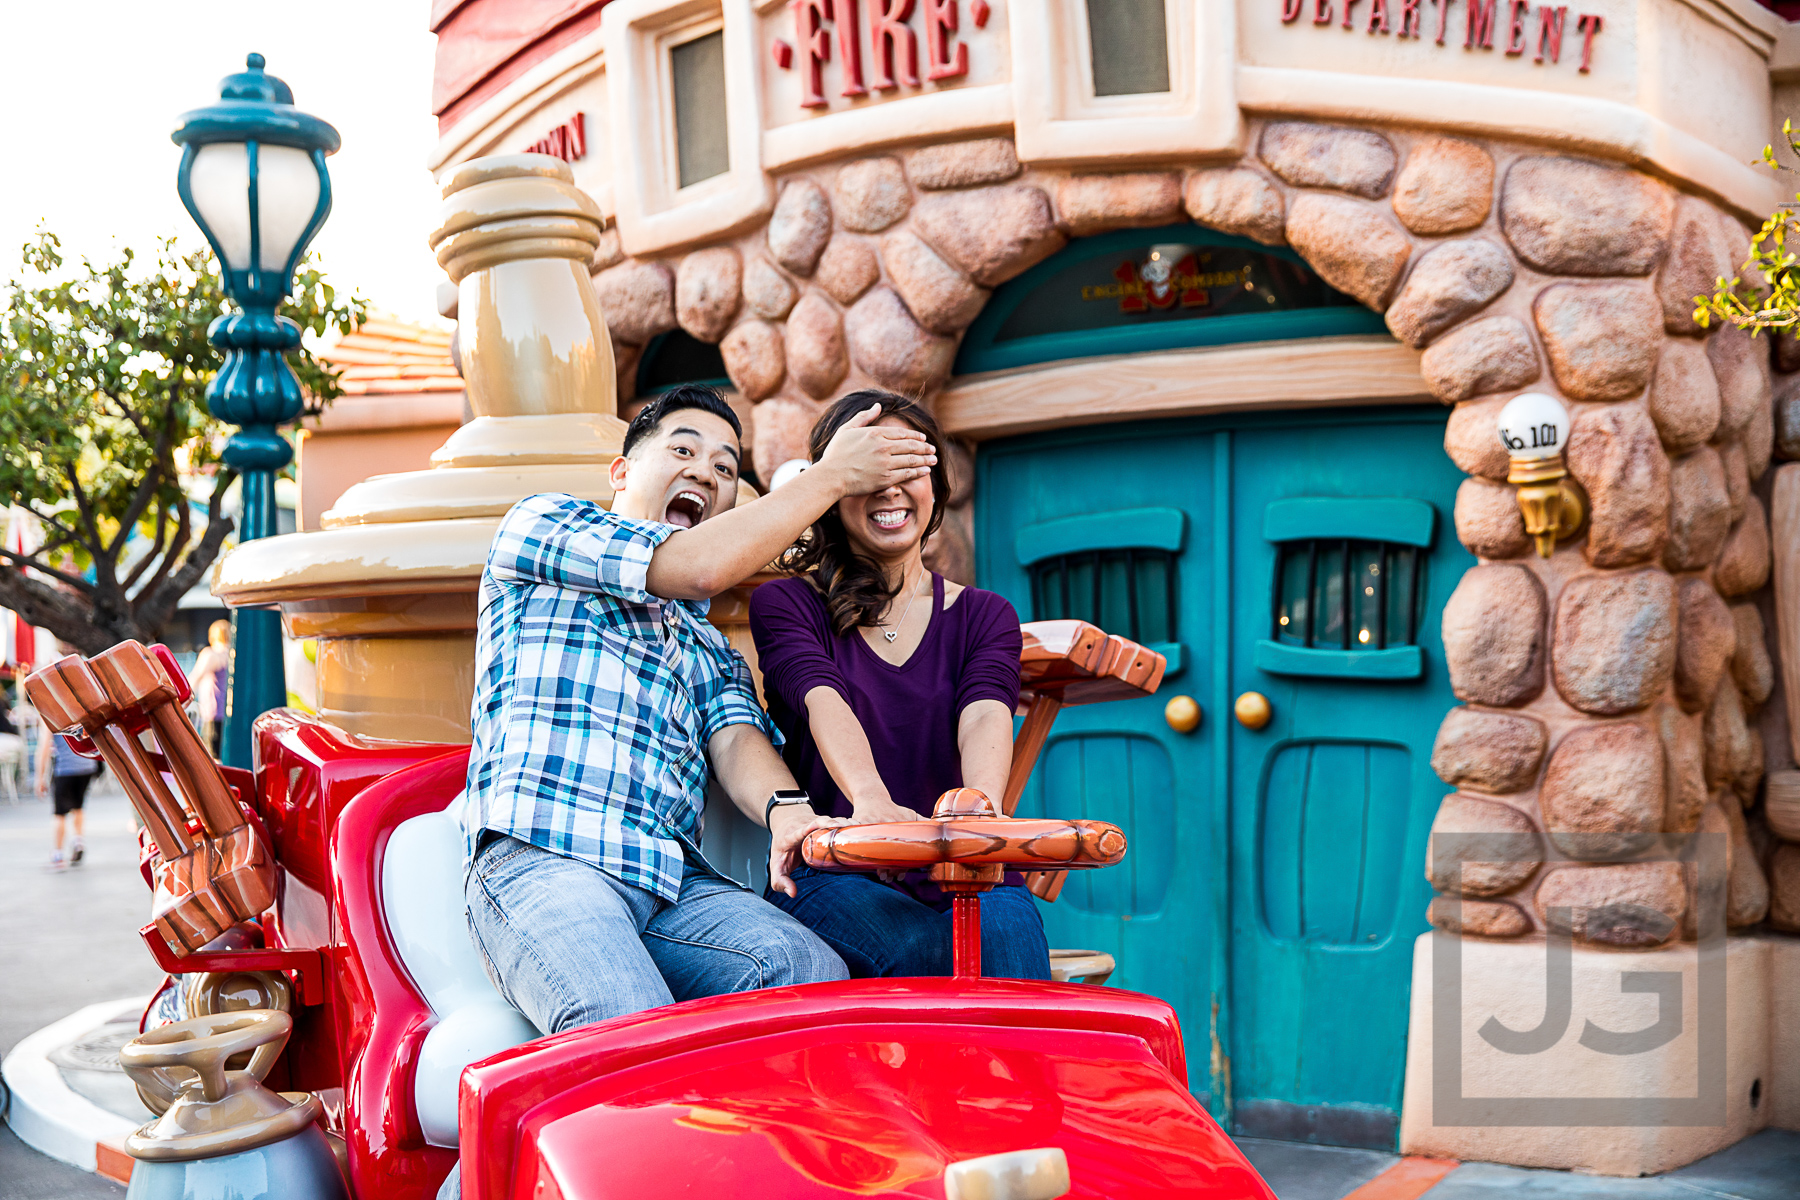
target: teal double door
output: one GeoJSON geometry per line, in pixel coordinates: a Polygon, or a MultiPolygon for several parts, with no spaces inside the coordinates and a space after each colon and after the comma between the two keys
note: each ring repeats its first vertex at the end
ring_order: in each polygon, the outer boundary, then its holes
{"type": "Polygon", "coordinates": [[[1457,544],[1450,517],[1460,474],[1443,452],[1444,411],[1406,407],[1099,426],[985,443],[980,450],[977,513],[978,582],[1009,597],[1025,620],[1079,617],[1163,650],[1171,666],[1156,697],[1063,710],[1019,811],[1112,820],[1127,830],[1131,849],[1120,867],[1071,876],[1057,903],[1042,906],[1052,945],[1110,951],[1119,963],[1112,984],[1166,998],[1183,1021],[1191,1088],[1236,1133],[1391,1149],[1400,1111],[1412,942],[1426,927],[1425,837],[1444,789],[1428,763],[1437,726],[1452,703],[1439,637],[1440,610],[1472,558],[1457,544]],[[1184,694],[1202,707],[1200,726],[1181,733],[1165,719],[1165,703],[1184,694]],[[1232,715],[1247,692],[1267,700],[1268,723],[1254,729],[1232,715]]]}

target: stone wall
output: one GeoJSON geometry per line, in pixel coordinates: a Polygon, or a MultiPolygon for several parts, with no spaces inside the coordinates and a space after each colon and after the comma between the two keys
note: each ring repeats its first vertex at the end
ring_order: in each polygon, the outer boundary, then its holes
{"type": "MultiPolygon", "coordinates": [[[[1572,933],[1587,942],[1646,947],[1693,935],[1692,881],[1677,865],[1633,860],[1661,835],[1713,831],[1729,836],[1728,924],[1756,924],[1769,908],[1768,836],[1754,810],[1765,765],[1793,765],[1781,721],[1761,712],[1774,688],[1767,615],[1770,548],[1763,483],[1780,429],[1783,455],[1800,456],[1800,375],[1784,380],[1773,403],[1770,342],[1695,324],[1692,299],[1744,259],[1747,230],[1712,204],[1630,169],[1513,146],[1410,132],[1282,121],[1252,124],[1241,161],[1108,175],[1022,168],[1008,139],[973,140],[817,167],[785,178],[766,227],[674,260],[640,262],[603,249],[595,276],[613,331],[625,404],[642,345],[676,325],[720,347],[733,382],[752,406],[754,460],[765,470],[804,453],[805,435],[827,399],[869,384],[930,398],[947,380],[958,340],[993,289],[1082,235],[1190,220],[1269,245],[1290,244],[1332,285],[1384,314],[1393,335],[1422,352],[1424,383],[1452,412],[1445,450],[1466,474],[1453,513],[1456,535],[1482,562],[1462,579],[1443,614],[1445,654],[1458,706],[1443,721],[1432,764],[1455,792],[1442,802],[1437,831],[1514,835],[1505,842],[1569,861],[1472,867],[1433,883],[1460,891],[1462,904],[1433,901],[1431,921],[1474,936],[1515,937],[1544,930],[1549,908],[1585,910],[1572,933]],[[1560,396],[1573,414],[1568,466],[1590,501],[1589,523],[1547,561],[1535,556],[1511,490],[1494,420],[1505,401],[1527,388],[1560,396]]],[[[971,580],[969,456],[957,448],[957,501],[932,553],[939,570],[971,580]]],[[[1774,365],[1800,370],[1800,349],[1788,344],[1774,365]]]]}

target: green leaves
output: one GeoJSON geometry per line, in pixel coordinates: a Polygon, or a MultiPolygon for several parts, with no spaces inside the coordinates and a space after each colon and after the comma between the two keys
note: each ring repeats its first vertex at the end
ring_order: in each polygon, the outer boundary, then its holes
{"type": "MultiPolygon", "coordinates": [[[[1713,295],[1695,297],[1694,321],[1705,329],[1716,318],[1747,330],[1754,336],[1763,330],[1788,331],[1800,323],[1800,258],[1786,247],[1788,236],[1796,227],[1796,211],[1800,206],[1800,195],[1796,195],[1796,204],[1784,204],[1767,218],[1752,241],[1750,253],[1733,278],[1718,277],[1713,295]]],[[[1771,144],[1764,148],[1760,163],[1777,172],[1800,173],[1779,162],[1771,144]]],[[[1783,122],[1782,134],[1796,157],[1800,157],[1800,138],[1791,119],[1783,122]]]]}
{"type": "MultiPolygon", "coordinates": [[[[33,605],[31,619],[91,653],[126,637],[151,637],[216,556],[232,525],[221,506],[232,476],[218,468],[218,450],[230,430],[209,413],[204,391],[222,361],[205,332],[227,308],[218,275],[206,251],[185,252],[167,237],[143,260],[127,248],[111,263],[69,263],[55,234],[43,229],[22,251],[23,272],[0,291],[0,490],[44,519],[46,547],[22,562],[0,551],[0,602],[21,611],[33,605]],[[23,564],[45,573],[36,579],[16,569],[23,564]],[[62,588],[47,587],[45,578],[60,579],[62,588]]],[[[366,318],[367,303],[358,295],[341,298],[310,257],[296,273],[294,294],[282,311],[313,337],[350,332],[366,318]]],[[[289,358],[315,413],[341,394],[338,375],[304,347],[289,358]]]]}

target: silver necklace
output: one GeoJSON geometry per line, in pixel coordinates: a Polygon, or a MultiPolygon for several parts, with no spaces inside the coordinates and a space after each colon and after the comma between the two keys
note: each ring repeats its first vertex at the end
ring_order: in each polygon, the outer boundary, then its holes
{"type": "Polygon", "coordinates": [[[900,619],[893,630],[885,628],[881,630],[882,636],[891,644],[897,641],[899,627],[903,627],[913,603],[919,593],[920,589],[915,586],[912,590],[911,594],[900,619]]]}

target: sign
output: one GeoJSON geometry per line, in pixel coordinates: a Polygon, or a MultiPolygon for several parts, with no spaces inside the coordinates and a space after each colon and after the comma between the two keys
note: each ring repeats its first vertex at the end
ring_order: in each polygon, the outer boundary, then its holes
{"type": "Polygon", "coordinates": [[[525,152],[550,155],[566,162],[573,162],[585,158],[587,151],[585,132],[585,113],[577,111],[569,121],[552,129],[549,134],[528,146],[525,152]]]}
{"type": "MultiPolygon", "coordinates": [[[[795,20],[795,44],[778,39],[772,45],[773,60],[781,70],[799,69],[803,83],[802,108],[826,107],[824,70],[836,44],[842,80],[840,95],[850,97],[921,86],[919,67],[921,38],[925,48],[925,81],[939,81],[968,75],[968,47],[951,39],[960,29],[959,0],[790,0],[795,20]],[[866,76],[862,24],[868,22],[866,76]],[[922,18],[922,29],[911,24],[916,11],[922,18]]],[[[983,29],[992,13],[988,0],[975,0],[968,6],[972,25],[983,29]]]]}
{"type": "MultiPolygon", "coordinates": [[[[1522,58],[1529,53],[1535,64],[1559,64],[1566,32],[1580,39],[1580,73],[1590,72],[1595,39],[1604,27],[1601,15],[1581,12],[1570,30],[1568,5],[1535,5],[1528,0],[1463,0],[1462,45],[1465,50],[1493,50],[1498,35],[1505,56],[1522,58]]],[[[1421,40],[1432,35],[1436,45],[1443,46],[1452,34],[1451,11],[1459,0],[1279,0],[1283,24],[1293,25],[1309,14],[1308,24],[1352,30],[1360,27],[1368,33],[1421,40]],[[1367,3],[1367,10],[1358,14],[1358,5],[1367,3]]]]}
{"type": "Polygon", "coordinates": [[[1082,285],[1081,298],[1084,302],[1117,299],[1120,313],[1143,313],[1155,310],[1207,307],[1212,303],[1211,288],[1252,289],[1250,264],[1229,270],[1202,272],[1199,267],[1214,257],[1209,253],[1187,253],[1178,259],[1158,246],[1142,261],[1128,260],[1114,269],[1112,284],[1082,285]]]}

